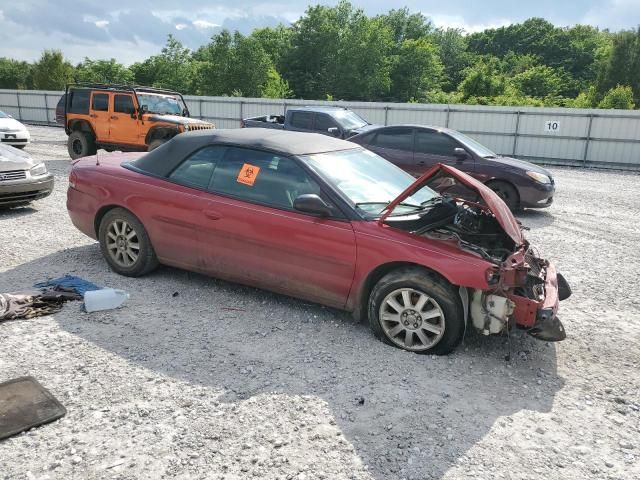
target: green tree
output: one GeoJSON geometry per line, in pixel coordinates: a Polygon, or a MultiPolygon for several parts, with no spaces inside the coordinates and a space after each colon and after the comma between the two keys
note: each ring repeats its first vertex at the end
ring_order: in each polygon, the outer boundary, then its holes
{"type": "Polygon", "coordinates": [[[551,96],[559,96],[564,80],[563,76],[554,69],[546,66],[536,66],[516,75],[511,79],[511,83],[522,96],[536,97],[541,98],[551,96]]]}
{"type": "Polygon", "coordinates": [[[503,94],[505,89],[505,80],[500,72],[499,61],[494,57],[486,57],[474,65],[464,70],[464,77],[459,86],[459,91],[462,93],[465,100],[474,97],[492,97],[503,94]]]}
{"type": "Polygon", "coordinates": [[[29,63],[2,57],[0,60],[0,88],[5,89],[25,89],[30,88],[30,80],[32,67],[29,63]]]}
{"type": "Polygon", "coordinates": [[[635,107],[633,92],[630,86],[624,86],[618,85],[608,91],[598,105],[598,108],[607,109],[634,109],[635,107]]]}
{"type": "Polygon", "coordinates": [[[263,88],[270,82],[269,73],[275,68],[271,59],[262,47],[258,39],[244,36],[238,32],[232,34],[225,30],[214,36],[210,43],[200,48],[193,56],[200,63],[196,80],[196,89],[198,93],[206,95],[231,95],[240,91],[244,96],[257,97],[261,96],[263,88]]]}
{"type": "Polygon", "coordinates": [[[191,51],[169,33],[166,45],[162,50],[160,54],[150,59],[155,71],[155,79],[151,85],[155,87],[171,89],[183,93],[191,93],[193,89],[193,84],[195,72],[195,66],[192,57],[191,51]]]}
{"type": "Polygon", "coordinates": [[[292,92],[287,81],[283,79],[274,67],[270,67],[267,73],[267,78],[266,82],[261,89],[261,96],[267,98],[275,98],[280,99],[292,97],[292,92]]]}
{"type": "Polygon", "coordinates": [[[257,41],[268,55],[278,71],[283,71],[283,60],[291,47],[291,40],[293,32],[292,28],[281,24],[275,27],[258,28],[251,33],[250,38],[257,41]]]}
{"type": "Polygon", "coordinates": [[[60,90],[64,89],[66,84],[73,81],[74,68],[69,62],[65,60],[61,51],[57,50],[45,50],[39,60],[34,63],[32,71],[32,80],[34,88],[40,90],[60,90]]]}
{"type": "Polygon", "coordinates": [[[442,29],[438,28],[431,36],[435,45],[438,47],[440,59],[444,67],[444,71],[442,88],[446,92],[450,92],[456,89],[463,78],[463,71],[473,63],[473,55],[468,52],[464,32],[460,29],[452,28],[442,29]]]}
{"type": "Polygon", "coordinates": [[[433,26],[427,17],[420,13],[411,13],[407,7],[400,9],[392,9],[386,14],[377,16],[379,20],[390,29],[393,41],[396,46],[401,46],[405,40],[418,40],[429,36],[433,31],[433,26]]]}
{"type": "Polygon", "coordinates": [[[84,61],[77,65],[75,75],[76,81],[83,82],[93,82],[108,83],[129,84],[133,82],[134,76],[130,69],[119,63],[113,57],[109,60],[92,60],[86,57],[84,61]]]}
{"type": "Polygon", "coordinates": [[[392,94],[394,99],[405,102],[412,98],[416,99],[423,98],[428,90],[437,90],[440,86],[443,68],[436,49],[426,38],[422,38],[417,40],[409,39],[403,41],[393,66],[391,75],[392,85],[392,94]]]}
{"type": "Polygon", "coordinates": [[[640,26],[636,30],[624,31],[614,34],[607,58],[603,62],[602,68],[598,77],[596,85],[596,89],[601,96],[615,87],[619,85],[626,85],[630,87],[633,93],[634,103],[640,104],[640,26]]]}
{"type": "Polygon", "coordinates": [[[355,9],[349,2],[341,1],[334,8],[320,5],[307,8],[306,14],[294,24],[290,50],[285,61],[286,76],[297,96],[310,99],[323,99],[328,93],[340,99],[378,100],[388,95],[391,83],[390,72],[392,40],[390,29],[379,19],[366,17],[361,9],[355,9]]]}

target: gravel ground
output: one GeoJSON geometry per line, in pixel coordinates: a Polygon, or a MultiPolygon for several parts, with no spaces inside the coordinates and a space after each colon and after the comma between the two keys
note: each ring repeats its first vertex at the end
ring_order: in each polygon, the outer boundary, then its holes
{"type": "Polygon", "coordinates": [[[256,478],[305,479],[640,479],[640,280],[635,252],[640,234],[640,178],[637,174],[552,168],[558,183],[556,203],[547,211],[527,211],[519,217],[531,229],[528,236],[546,256],[554,260],[573,286],[574,295],[561,305],[561,317],[569,335],[565,342],[547,345],[518,332],[511,337],[512,361],[505,362],[506,339],[468,335],[463,346],[449,357],[418,356],[383,345],[346,313],[167,267],[139,280],[110,273],[96,243],[75,230],[66,215],[65,196],[69,164],[62,130],[32,127],[34,142],[25,151],[45,160],[58,181],[53,195],[26,208],[0,213],[0,292],[27,289],[36,281],[70,272],[101,285],[124,289],[132,294],[125,308],[108,312],[82,313],[78,303],[68,304],[58,315],[0,323],[0,381],[23,375],[34,375],[68,408],[64,419],[0,442],[0,479],[256,478]]]}

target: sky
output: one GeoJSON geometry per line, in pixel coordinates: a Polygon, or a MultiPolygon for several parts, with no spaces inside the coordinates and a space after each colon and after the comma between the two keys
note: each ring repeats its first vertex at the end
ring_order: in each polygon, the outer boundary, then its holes
{"type": "MultiPolygon", "coordinates": [[[[127,65],[159,53],[170,32],[192,49],[208,42],[209,38],[223,28],[249,33],[253,28],[294,22],[303,14],[309,4],[309,0],[236,0],[232,2],[211,0],[0,0],[0,56],[30,61],[36,60],[44,49],[60,49],[74,64],[85,58],[114,58],[127,65]]],[[[614,31],[640,26],[640,0],[574,0],[570,2],[559,0],[446,0],[363,0],[352,0],[352,4],[364,9],[367,14],[374,15],[405,6],[413,12],[420,12],[429,17],[436,26],[463,28],[468,33],[520,22],[531,17],[542,17],[559,26],[568,26],[580,23],[614,31]]],[[[321,3],[334,6],[336,1],[312,1],[311,4],[321,3]]]]}

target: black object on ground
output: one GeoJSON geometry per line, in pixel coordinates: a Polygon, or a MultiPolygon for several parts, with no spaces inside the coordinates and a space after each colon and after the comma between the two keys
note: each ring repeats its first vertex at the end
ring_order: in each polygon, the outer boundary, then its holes
{"type": "Polygon", "coordinates": [[[10,380],[0,384],[0,440],[7,438],[21,432],[56,420],[64,416],[68,412],[53,395],[31,376],[27,376],[10,380]]]}

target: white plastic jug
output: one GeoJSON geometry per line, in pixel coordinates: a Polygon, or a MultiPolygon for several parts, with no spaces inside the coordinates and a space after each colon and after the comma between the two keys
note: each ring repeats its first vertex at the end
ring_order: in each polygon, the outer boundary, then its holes
{"type": "Polygon", "coordinates": [[[122,305],[130,296],[129,294],[122,290],[110,288],[106,288],[98,290],[85,292],[84,297],[84,304],[87,312],[92,312],[96,311],[114,309],[122,305]]]}

